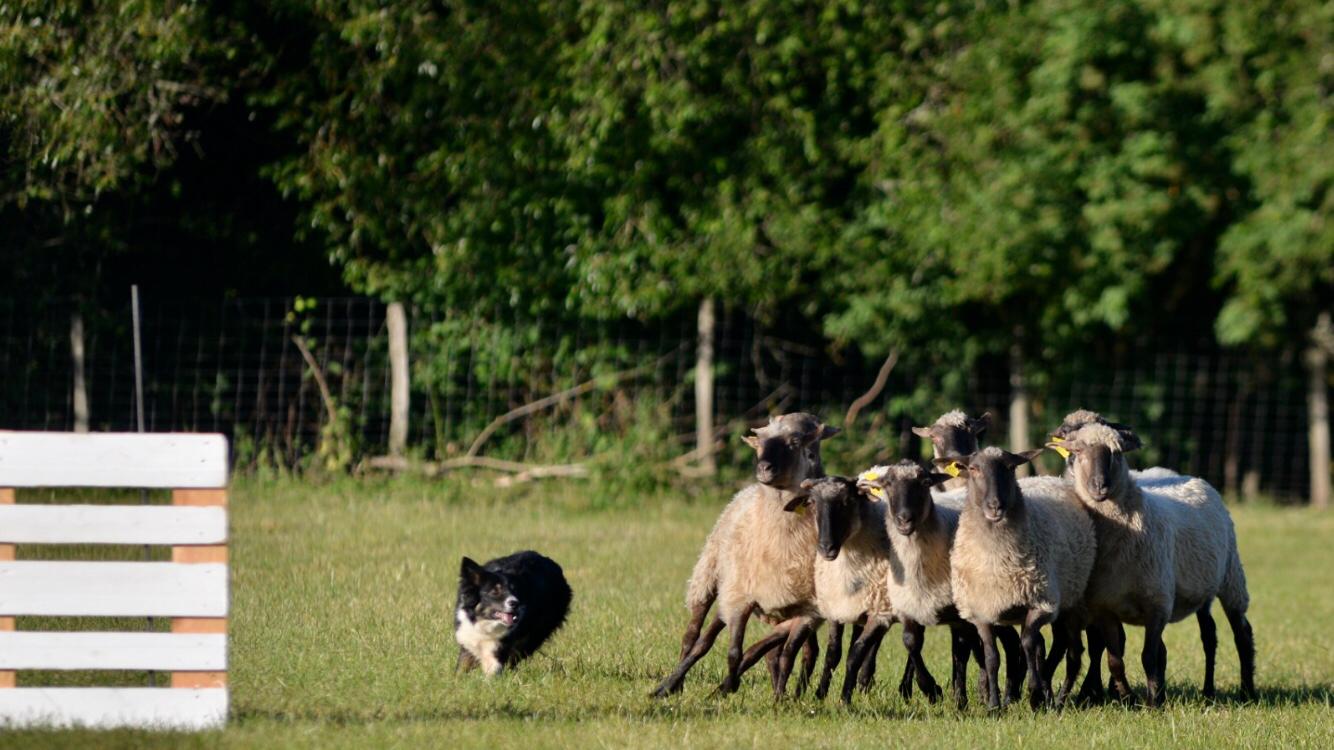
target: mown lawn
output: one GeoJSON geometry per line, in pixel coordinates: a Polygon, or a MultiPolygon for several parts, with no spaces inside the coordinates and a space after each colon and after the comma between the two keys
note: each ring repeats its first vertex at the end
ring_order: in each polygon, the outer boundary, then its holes
{"type": "MultiPolygon", "coordinates": [[[[896,628],[881,653],[880,684],[850,710],[809,696],[774,704],[762,669],[747,675],[741,693],[724,699],[709,694],[722,675],[722,648],[698,665],[680,698],[653,702],[646,694],[675,661],[684,620],[681,593],[696,552],[727,493],[684,501],[670,494],[644,496],[635,506],[587,484],[543,485],[504,490],[461,482],[307,483],[241,481],[233,491],[232,721],[226,731],[196,735],[24,731],[0,733],[4,746],[439,747],[682,746],[705,747],[922,745],[927,746],[1102,746],[1176,744],[1191,746],[1334,746],[1334,656],[1328,623],[1334,618],[1334,516],[1266,507],[1234,508],[1250,585],[1262,700],[1249,706],[1236,701],[1237,663],[1226,620],[1218,609],[1220,702],[1207,704],[1198,694],[1203,664],[1193,620],[1168,628],[1170,706],[1159,711],[1112,707],[1038,714],[1018,706],[995,718],[975,706],[963,714],[917,697],[905,704],[892,688],[903,661],[896,628]],[[485,559],[523,548],[534,548],[560,561],[576,593],[570,621],[544,653],[495,681],[453,673],[452,608],[459,556],[485,559]]],[[[946,637],[928,633],[928,661],[941,684],[948,680],[946,637]]],[[[1132,632],[1131,678],[1141,688],[1137,635],[1132,632]]]]}

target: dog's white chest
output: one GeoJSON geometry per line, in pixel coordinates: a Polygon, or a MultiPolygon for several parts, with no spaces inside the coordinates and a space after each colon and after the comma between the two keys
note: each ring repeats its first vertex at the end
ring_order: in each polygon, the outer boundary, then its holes
{"type": "Polygon", "coordinates": [[[456,622],[455,637],[458,644],[476,658],[487,675],[497,674],[502,666],[496,655],[500,640],[510,628],[496,620],[472,621],[461,607],[456,613],[456,622]]]}

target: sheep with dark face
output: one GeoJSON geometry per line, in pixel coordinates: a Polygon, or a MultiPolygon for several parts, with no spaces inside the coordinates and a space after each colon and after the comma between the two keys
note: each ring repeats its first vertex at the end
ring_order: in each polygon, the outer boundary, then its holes
{"type": "MultiPolygon", "coordinates": [[[[876,466],[864,473],[857,486],[881,499],[886,506],[885,527],[890,544],[887,587],[904,629],[903,639],[912,665],[920,664],[926,626],[948,625],[952,636],[952,682],[957,706],[962,709],[967,705],[966,678],[968,655],[974,654],[982,667],[982,650],[975,628],[959,616],[952,591],[950,557],[962,505],[961,492],[934,494],[932,489],[951,479],[951,475],[932,472],[915,462],[905,460],[889,466],[876,466]]],[[[1019,638],[1011,627],[995,626],[1006,654],[1007,679],[1006,700],[1017,700],[1022,687],[1024,660],[1019,638]]],[[[982,673],[983,693],[988,693],[985,669],[982,673]]]]}
{"type": "MultiPolygon", "coordinates": [[[[686,604],[692,615],[682,644],[680,663],[652,694],[659,697],[679,691],[690,668],[710,650],[720,631],[729,627],[731,636],[727,657],[728,671],[721,688],[726,693],[738,689],[742,666],[782,644],[770,667],[776,694],[781,695],[797,649],[815,640],[807,637],[819,619],[814,602],[813,568],[817,534],[810,515],[786,512],[783,508],[799,494],[802,480],[824,476],[820,455],[820,442],[835,435],[839,429],[825,425],[808,413],[792,413],[777,417],[742,439],[756,451],[756,483],[739,491],[723,511],[707,539],[687,587],[686,604]],[[778,627],[743,654],[746,626],[753,613],[778,627]],[[707,628],[700,630],[711,606],[717,609],[707,628]]],[[[802,678],[807,678],[815,660],[812,656],[802,678]]]]}
{"type": "MultiPolygon", "coordinates": [[[[952,455],[970,455],[977,452],[981,440],[990,425],[991,415],[987,412],[976,418],[969,418],[963,411],[955,409],[942,415],[931,425],[926,427],[913,426],[912,430],[914,434],[931,440],[934,459],[952,455]]],[[[952,474],[945,482],[935,486],[935,491],[940,492],[961,489],[967,485],[964,477],[952,474]]]]}
{"type": "MultiPolygon", "coordinates": [[[[886,534],[885,505],[863,495],[856,481],[842,477],[825,477],[802,482],[807,494],[788,503],[787,510],[813,513],[817,529],[817,554],[814,568],[815,600],[820,617],[830,622],[830,635],[825,664],[817,690],[817,697],[824,698],[840,656],[842,632],[845,625],[861,626],[850,647],[841,697],[844,703],[850,703],[853,689],[866,659],[874,658],[875,646],[897,619],[887,586],[890,545],[886,534]]],[[[905,675],[905,681],[915,675],[922,690],[934,701],[940,692],[919,654],[905,675]]]]}
{"type": "MultiPolygon", "coordinates": [[[[1087,424],[1101,424],[1109,427],[1124,435],[1133,435],[1131,428],[1124,424],[1107,421],[1101,414],[1090,410],[1080,409],[1066,415],[1061,424],[1050,435],[1048,446],[1060,454],[1067,462],[1066,477],[1070,476],[1069,465],[1069,451],[1060,444],[1076,431],[1087,424]]],[[[1166,467],[1156,466],[1147,469],[1130,471],[1131,478],[1137,482],[1146,481],[1173,480],[1182,476],[1177,472],[1166,467]]]]}
{"type": "Polygon", "coordinates": [[[1215,635],[1208,611],[1215,597],[1221,602],[1231,624],[1241,664],[1242,691],[1253,697],[1254,647],[1252,629],[1246,617],[1249,599],[1232,520],[1217,491],[1201,479],[1186,477],[1174,482],[1147,486],[1132,480],[1123,454],[1141,447],[1138,438],[1131,431],[1091,422],[1058,444],[1070,452],[1075,492],[1094,518],[1098,539],[1098,553],[1086,597],[1090,612],[1106,641],[1114,688],[1124,697],[1130,694],[1122,662],[1124,639],[1119,633],[1121,622],[1146,628],[1142,661],[1146,676],[1149,704],[1154,707],[1162,702],[1166,673],[1166,650],[1161,640],[1164,627],[1193,613],[1199,619],[1206,657],[1204,694],[1213,696],[1215,635]]]}
{"type": "Polygon", "coordinates": [[[1015,469],[1042,453],[1040,449],[1016,455],[992,446],[971,456],[950,456],[937,459],[938,466],[952,460],[967,468],[967,502],[962,512],[951,555],[951,586],[959,615],[976,626],[983,645],[988,682],[988,708],[997,709],[1000,703],[997,679],[999,660],[994,638],[994,625],[1022,625],[1021,641],[1029,667],[1030,704],[1035,708],[1052,699],[1043,666],[1040,627],[1049,623],[1068,632],[1066,681],[1057,700],[1063,701],[1077,676],[1082,645],[1080,631],[1084,624],[1083,600],[1095,553],[1095,539],[1092,521],[1072,493],[1068,481],[1045,477],[1031,478],[1021,486],[1014,476],[1015,469]]]}

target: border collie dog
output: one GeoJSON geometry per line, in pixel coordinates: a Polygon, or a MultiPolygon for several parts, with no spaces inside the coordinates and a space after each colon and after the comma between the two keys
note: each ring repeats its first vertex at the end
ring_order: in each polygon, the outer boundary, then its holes
{"type": "Polygon", "coordinates": [[[572,595],[559,564],[535,551],[522,551],[479,565],[465,555],[462,560],[455,616],[455,638],[460,646],[457,667],[467,671],[478,666],[490,677],[534,654],[565,621],[572,595]]]}

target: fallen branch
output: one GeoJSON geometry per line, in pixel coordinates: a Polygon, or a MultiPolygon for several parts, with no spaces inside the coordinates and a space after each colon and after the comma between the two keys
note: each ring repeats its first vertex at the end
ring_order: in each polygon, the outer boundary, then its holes
{"type": "Polygon", "coordinates": [[[460,457],[441,462],[426,462],[414,463],[403,457],[386,455],[368,458],[362,465],[367,468],[394,471],[406,471],[416,468],[428,477],[435,477],[454,470],[468,468],[479,468],[508,473],[513,476],[505,476],[497,479],[497,484],[503,486],[510,484],[552,477],[588,477],[589,470],[586,464],[535,465],[486,457],[460,457]]]}
{"type": "Polygon", "coordinates": [[[637,376],[658,367],[669,357],[673,355],[673,351],[651,363],[632,369],[594,378],[567,389],[513,409],[497,417],[482,430],[474,440],[465,454],[466,458],[476,458],[481,447],[492,434],[502,426],[517,419],[565,401],[596,389],[601,385],[609,386],[625,379],[637,376]]]}
{"type": "Polygon", "coordinates": [[[877,398],[884,387],[890,374],[896,365],[899,354],[898,348],[894,348],[890,352],[880,369],[872,386],[867,392],[853,401],[848,410],[843,421],[843,429],[850,428],[859,412],[877,398]]]}

